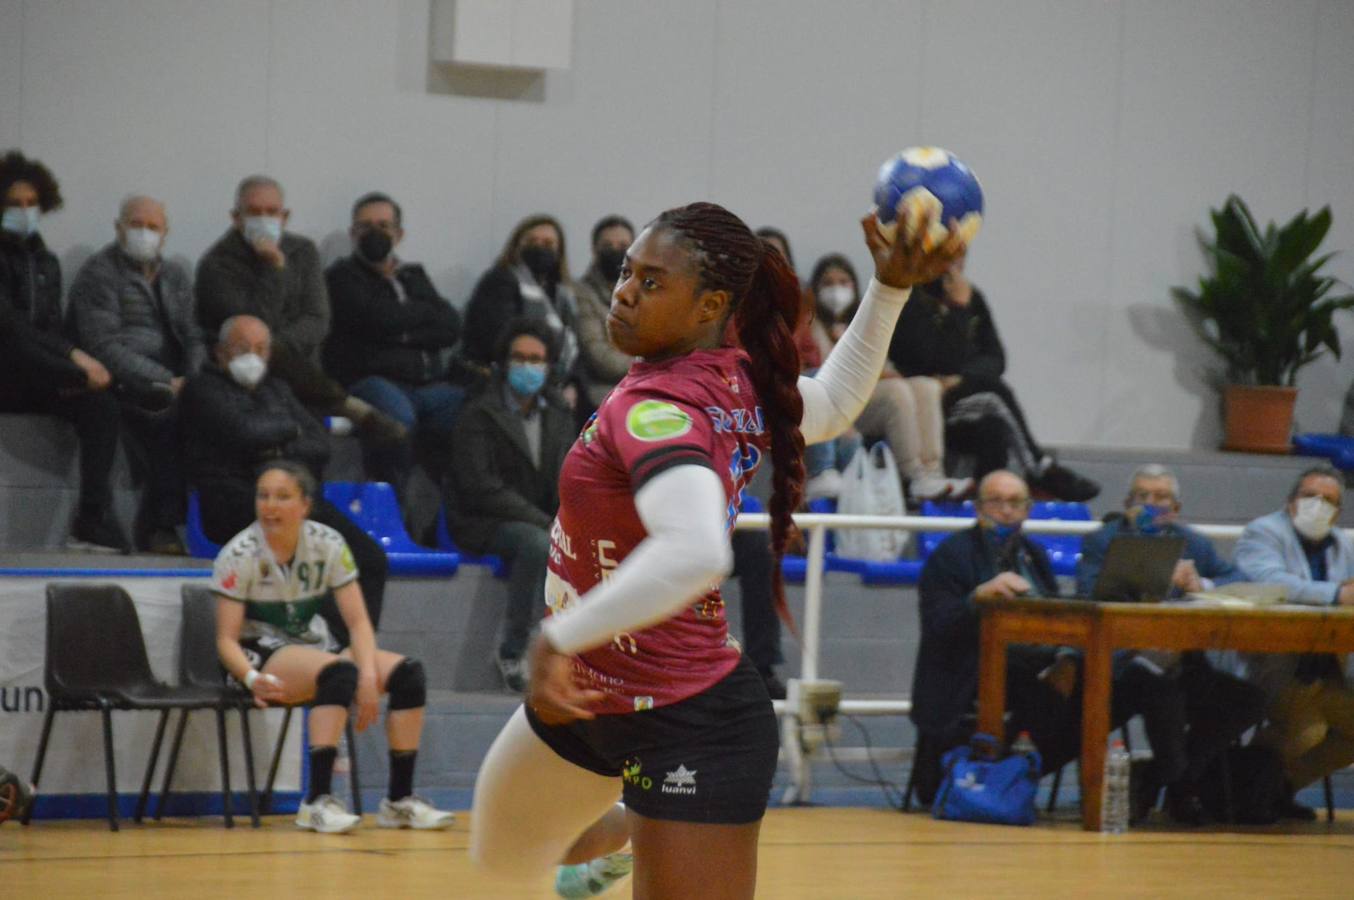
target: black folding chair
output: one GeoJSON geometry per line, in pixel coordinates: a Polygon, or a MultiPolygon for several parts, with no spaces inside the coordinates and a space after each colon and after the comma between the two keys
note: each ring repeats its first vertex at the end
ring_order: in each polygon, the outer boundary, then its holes
{"type": "MultiPolygon", "coordinates": [[[[259,806],[248,711],[254,706],[252,694],[226,682],[216,649],[215,598],[209,589],[200,584],[184,584],[181,590],[182,614],[179,647],[179,683],[213,696],[221,752],[224,814],[227,827],[234,827],[225,727],[226,711],[234,709],[239,711],[252,827],[260,827],[259,806]]],[[[154,818],[160,821],[169,797],[187,723],[191,709],[185,708],[181,712],[169,755],[154,818]]],[[[166,709],[161,715],[135,815],[135,821],[140,823],[145,813],[150,787],[157,764],[162,738],[170,711],[166,709]]]]}
{"type": "MultiPolygon", "coordinates": [[[[107,815],[111,831],[119,830],[111,711],[117,710],[160,710],[162,715],[156,739],[157,747],[169,710],[214,708],[219,701],[217,693],[192,686],[171,686],[156,679],[150,670],[144,640],[135,606],[125,590],[114,584],[53,584],[47,586],[45,685],[49,698],[31,783],[38,786],[56,712],[97,711],[102,714],[107,791],[107,815]]],[[[219,732],[224,792],[229,792],[224,727],[219,732]]],[[[32,811],[31,805],[22,822],[28,825],[32,811]]],[[[231,812],[227,798],[227,825],[231,812]]]]}

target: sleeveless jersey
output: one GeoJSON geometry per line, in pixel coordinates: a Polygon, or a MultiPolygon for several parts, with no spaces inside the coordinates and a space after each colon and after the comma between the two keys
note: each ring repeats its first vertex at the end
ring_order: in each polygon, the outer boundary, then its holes
{"type": "Polygon", "coordinates": [[[335,530],[318,522],[305,520],[293,558],[287,566],[278,563],[258,523],[254,523],[229,541],[215,559],[211,590],[246,605],[246,621],[240,639],[247,640],[269,634],[290,643],[330,644],[328,627],[318,612],[322,601],[329,592],[356,580],[358,572],[353,556],[342,536],[335,530]]]}
{"type": "MultiPolygon", "coordinates": [[[[560,476],[560,508],[552,527],[545,600],[553,612],[569,606],[606,578],[647,535],[634,505],[634,494],[650,479],[673,466],[694,464],[712,468],[722,481],[728,500],[725,527],[731,529],[739,509],[741,490],[759,464],[770,443],[744,351],[738,349],[700,350],[662,362],[636,363],[590,419],[564,461],[560,476]]],[[[637,632],[616,634],[611,643],[579,655],[574,663],[593,687],[607,694],[599,713],[635,712],[674,703],[703,691],[731,672],[742,651],[730,639],[718,583],[673,617],[637,632]]]]}

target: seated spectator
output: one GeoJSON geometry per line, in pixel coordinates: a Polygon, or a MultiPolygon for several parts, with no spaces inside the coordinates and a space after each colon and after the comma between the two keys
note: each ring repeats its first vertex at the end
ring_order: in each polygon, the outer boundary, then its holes
{"type": "Polygon", "coordinates": [[[407,438],[406,428],[361,398],[353,397],[320,369],[320,350],[330,328],[330,307],[317,247],[308,239],[283,230],[289,216],[281,185],[268,176],[254,175],[240,181],[231,215],[234,225],[200,258],[195,279],[198,319],[206,335],[217,335],[224,320],[237,315],[251,315],[265,322],[275,340],[270,368],[275,377],[285,381],[300,400],[321,415],[341,416],[352,421],[358,432],[376,443],[397,443],[407,438]]]}
{"type": "Polygon", "coordinates": [[[548,386],[548,373],[557,361],[556,334],[542,318],[522,318],[509,321],[498,343],[493,381],[466,404],[458,419],[453,438],[455,461],[446,481],[446,511],[450,533],[458,546],[473,553],[500,555],[511,568],[507,606],[495,659],[507,688],[524,692],[527,681],[524,653],[532,624],[542,613],[551,526],[559,504],[558,481],[563,458],[577,435],[571,413],[548,386]]]}
{"type": "MultiPolygon", "coordinates": [[[[974,483],[970,478],[947,479],[944,470],[944,428],[940,381],[928,376],[903,377],[888,363],[852,431],[833,442],[806,447],[805,462],[808,477],[807,496],[836,496],[840,483],[839,467],[845,465],[862,437],[867,441],[886,440],[896,459],[903,482],[900,486],[914,501],[967,495],[974,483]]],[[[844,255],[830,254],[821,258],[814,267],[809,287],[817,312],[812,331],[824,357],[829,353],[846,328],[861,303],[855,269],[844,255]]]]}
{"type": "Polygon", "coordinates": [[[113,378],[103,364],[62,334],[60,262],[44,243],[39,230],[42,215],[62,206],[59,185],[45,165],[12,150],[0,158],[0,409],[5,412],[55,414],[73,423],[79,439],[80,480],[78,506],[67,546],[72,548],[127,552],[127,540],[112,516],[110,476],[120,430],[118,402],[109,391],[113,378]]]}
{"type": "Polygon", "coordinates": [[[552,372],[553,383],[566,386],[563,394],[571,408],[576,406],[577,388],[572,382],[578,357],[577,308],[573,285],[568,272],[563,229],[553,216],[539,214],[524,219],[513,230],[494,265],[479,279],[467,307],[462,347],[466,359],[487,367],[495,364],[499,338],[510,320],[522,316],[542,319],[548,323],[558,350],[552,372]]]}
{"type": "Polygon", "coordinates": [[[308,469],[297,463],[281,460],[266,465],[258,478],[255,502],[256,520],[227,543],[215,561],[212,588],[217,596],[217,644],[220,661],[235,681],[253,694],[257,703],[308,703],[309,786],[295,821],[299,828],[325,833],[349,832],[361,822],[330,792],[337,745],[351,707],[355,707],[357,731],[364,730],[378,718],[380,695],[389,696],[386,730],[389,747],[389,788],[379,807],[378,824],[385,828],[443,829],[453,824],[454,814],[436,809],[413,794],[413,774],[423,726],[427,692],[425,672],[418,660],[377,648],[374,626],[368,617],[353,554],[339,533],[311,518],[318,485],[308,469]],[[334,639],[319,609],[331,596],[341,614],[352,645],[334,639]]]}
{"type": "MultiPolygon", "coordinates": [[[[914,780],[921,800],[929,805],[941,780],[940,755],[949,748],[967,742],[973,729],[970,719],[977,699],[979,659],[979,615],[975,599],[1058,596],[1057,582],[1043,548],[1020,532],[1030,507],[1028,488],[1019,476],[1000,469],[987,475],[979,484],[976,525],[945,539],[926,561],[919,583],[921,634],[914,677],[911,718],[920,733],[914,780]]],[[[1078,757],[1080,746],[1080,703],[1076,658],[1071,655],[1058,656],[1052,647],[1012,645],[1007,654],[1007,707],[1009,712],[1006,741],[1027,730],[1039,749],[1045,774],[1078,757]]]]}
{"type": "MultiPolygon", "coordinates": [[[[203,532],[215,543],[224,544],[249,525],[254,518],[257,474],[263,464],[283,458],[302,462],[319,482],[329,454],[329,438],[320,422],[307,411],[286,382],[270,373],[271,337],[267,325],[256,317],[244,315],[232,317],[223,322],[212,357],[186,384],[181,399],[185,470],[189,486],[198,492],[203,532]]],[[[350,547],[361,575],[359,579],[372,627],[379,627],[388,565],[384,549],[339,509],[319,495],[314,500],[308,517],[337,531],[350,547]]],[[[346,625],[330,595],[322,608],[332,631],[345,646],[349,637],[346,625]]]]}
{"type": "MultiPolygon", "coordinates": [[[[1289,603],[1323,606],[1354,606],[1354,542],[1334,524],[1340,513],[1345,484],[1341,471],[1324,464],[1304,470],[1291,489],[1285,508],[1248,523],[1234,552],[1237,566],[1250,581],[1282,585],[1289,603]]],[[[1247,674],[1266,693],[1268,726],[1258,738],[1281,753],[1290,785],[1296,791],[1354,762],[1354,691],[1348,685],[1338,657],[1322,654],[1254,654],[1247,656],[1247,674]]],[[[1289,816],[1314,819],[1311,809],[1290,803],[1289,816]]]]}
{"type": "MultiPolygon", "coordinates": [[[[353,205],[350,233],[354,252],[330,265],[325,274],[333,316],[332,328],[323,353],[325,369],[354,396],[367,402],[425,440],[435,451],[426,455],[430,462],[448,459],[451,429],[465,396],[465,387],[451,381],[451,352],[460,334],[460,315],[437,291],[421,265],[403,261],[394,254],[404,235],[401,207],[385,194],[369,192],[353,205]]],[[[413,459],[409,440],[379,447],[365,446],[367,475],[374,480],[391,482],[402,497],[413,459]]],[[[431,474],[440,481],[441,469],[431,474]]]]}
{"type": "Polygon", "coordinates": [[[595,409],[615,385],[628,371],[633,358],[611,346],[606,327],[613,291],[627,252],[634,239],[634,231],[629,221],[618,215],[609,215],[597,222],[592,231],[593,262],[575,286],[578,311],[579,362],[589,408],[595,409]]]}
{"type": "MultiPolygon", "coordinates": [[[[117,238],[83,264],[71,287],[68,310],[78,340],[107,367],[115,383],[146,382],[168,386],[176,401],[188,377],[200,368],[206,353],[194,315],[191,278],[183,266],[162,256],[168,228],[164,206],[152,197],[136,195],[123,200],[115,226],[117,238]]],[[[156,413],[126,399],[121,403],[123,424],[139,446],[146,462],[146,493],[135,531],[137,546],[153,553],[184,554],[184,548],[175,530],[184,522],[185,498],[177,402],[156,413]]]]}
{"type": "MultiPolygon", "coordinates": [[[[796,345],[800,353],[801,371],[815,370],[822,365],[824,354],[811,329],[815,313],[815,304],[812,292],[805,289],[799,323],[794,334],[796,345]]],[[[779,229],[767,225],[755,231],[757,235],[779,251],[792,270],[797,272],[787,236],[779,229]]]]}
{"type": "MultiPolygon", "coordinates": [[[[1264,698],[1255,686],[1214,668],[1202,652],[1132,651],[1116,654],[1113,672],[1113,702],[1120,721],[1141,713],[1153,754],[1151,762],[1135,766],[1133,790],[1133,817],[1140,820],[1155,804],[1158,795],[1165,786],[1168,813],[1179,824],[1203,824],[1208,818],[1199,796],[1198,784],[1219,755],[1264,717],[1264,698]]],[[[1093,596],[1109,544],[1119,533],[1184,537],[1185,549],[1172,577],[1175,593],[1208,590],[1244,578],[1234,566],[1219,556],[1209,540],[1180,521],[1180,490],[1173,472],[1161,465],[1145,465],[1134,472],[1124,504],[1125,513],[1108,516],[1102,529],[1084,537],[1077,572],[1077,595],[1084,598],[1093,596]]]]}
{"type": "Polygon", "coordinates": [[[941,383],[946,428],[945,443],[950,452],[975,456],[975,478],[1008,465],[1023,474],[1032,489],[1061,500],[1083,502],[1097,496],[1101,486],[1061,465],[1035,441],[1012,390],[1002,377],[1006,364],[1004,351],[984,295],[964,277],[962,256],[948,275],[916,291],[900,316],[889,352],[890,361],[904,377],[930,376],[941,383]]]}

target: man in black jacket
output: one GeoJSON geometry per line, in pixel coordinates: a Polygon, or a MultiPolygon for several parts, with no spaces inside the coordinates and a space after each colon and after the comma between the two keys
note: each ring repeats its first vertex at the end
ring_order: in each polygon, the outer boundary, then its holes
{"type": "MultiPolygon", "coordinates": [[[[185,385],[180,400],[185,446],[185,466],[189,485],[198,492],[203,530],[210,540],[223,545],[255,520],[255,485],[259,468],[268,461],[283,458],[298,461],[310,468],[319,481],[329,456],[328,436],[320,422],[305,409],[286,382],[267,373],[271,354],[271,334],[261,319],[245,315],[225,320],[211,360],[185,385]]],[[[350,547],[359,570],[359,581],[374,628],[379,624],[388,565],[384,550],[340,510],[321,496],[314,499],[310,518],[338,530],[350,547]]],[[[348,633],[331,595],[322,609],[333,633],[346,646],[348,633]]]]}
{"type": "Polygon", "coordinates": [[[511,567],[508,601],[496,660],[505,683],[513,691],[525,690],[527,674],[523,657],[531,624],[543,612],[545,572],[550,543],[549,531],[559,504],[558,479],[563,460],[576,435],[571,412],[547,385],[547,373],[556,360],[556,345],[551,327],[541,319],[525,318],[510,321],[499,341],[498,366],[495,379],[460,412],[453,438],[455,460],[446,480],[446,508],[450,532],[459,546],[473,553],[500,554],[511,567]]]}
{"type": "Polygon", "coordinates": [[[128,541],[112,518],[110,477],[120,429],[120,406],[109,390],[114,380],[105,366],[62,334],[62,282],[59,261],[47,248],[37,228],[41,216],[62,206],[58,183],[44,165],[13,150],[0,159],[0,338],[0,411],[55,414],[73,422],[79,438],[80,479],[78,508],[71,530],[70,548],[127,551],[128,541]]]}
{"type": "MultiPolygon", "coordinates": [[[[368,193],[353,205],[350,233],[354,253],[333,263],[325,272],[333,318],[323,357],[326,371],[355,395],[424,437],[429,463],[445,463],[453,423],[466,395],[464,386],[452,382],[451,351],[460,334],[460,315],[438,293],[421,265],[401,261],[394,252],[404,236],[401,207],[386,194],[368,193]]],[[[413,461],[409,440],[381,447],[364,446],[367,476],[392,483],[401,495],[413,461]]],[[[439,481],[442,473],[440,466],[431,474],[439,481]]]]}
{"type": "MultiPolygon", "coordinates": [[[[1028,487],[1018,475],[1000,469],[987,475],[979,486],[975,527],[953,534],[938,546],[925,563],[919,585],[921,636],[912,689],[912,719],[920,733],[915,782],[920,798],[928,804],[940,782],[939,756],[946,749],[967,741],[973,727],[965,720],[973,711],[977,695],[979,659],[979,616],[975,598],[1056,597],[1059,588],[1044,549],[1020,532],[1030,507],[1028,487]]],[[[1079,755],[1080,705],[1076,657],[1070,654],[1059,656],[1055,648],[1015,645],[1007,651],[1007,704],[1011,714],[1004,740],[1011,740],[1020,730],[1028,731],[1040,751],[1044,772],[1052,772],[1079,755]]]]}

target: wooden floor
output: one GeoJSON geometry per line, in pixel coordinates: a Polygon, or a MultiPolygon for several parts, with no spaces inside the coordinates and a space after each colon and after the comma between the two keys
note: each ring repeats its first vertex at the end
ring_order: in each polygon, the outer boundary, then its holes
{"type": "MultiPolygon", "coordinates": [[[[894,898],[1037,897],[1354,897],[1354,812],[1345,811],[1335,823],[1226,832],[1147,829],[1116,837],[1083,833],[1069,814],[1029,829],[940,823],[922,815],[870,809],[815,808],[771,810],[762,830],[758,897],[777,900],[894,898]]],[[[227,831],[211,818],[125,827],[116,835],[95,821],[36,823],[26,830],[12,823],[0,828],[0,898],[118,897],[259,900],[266,897],[315,898],[552,898],[548,878],[535,886],[507,887],[487,882],[467,863],[465,814],[452,830],[439,833],[394,832],[376,828],[370,815],[364,828],[349,836],[322,836],[296,831],[285,817],[270,818],[257,832],[246,827],[227,831]]],[[[629,897],[628,883],[607,896],[629,897]]]]}

